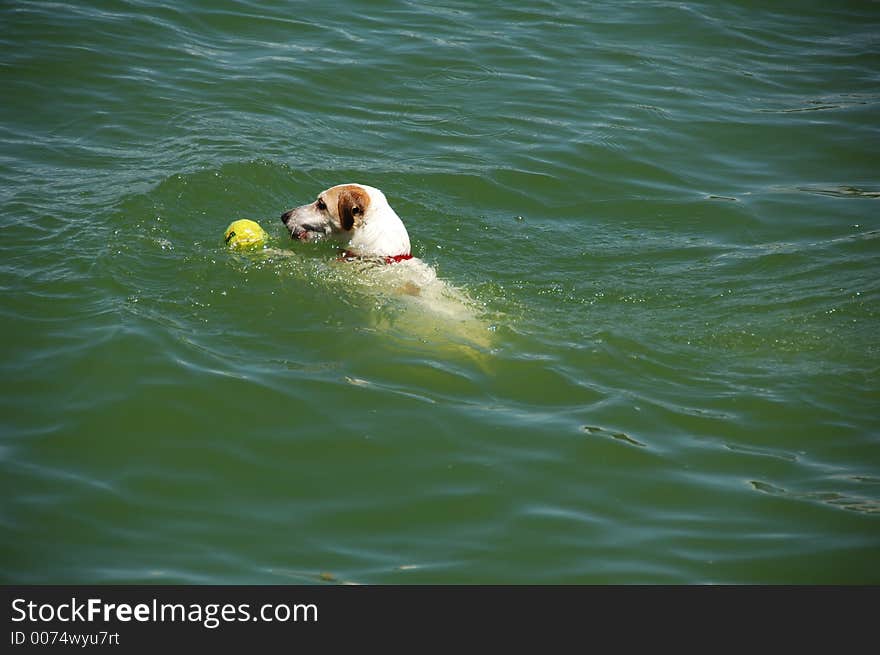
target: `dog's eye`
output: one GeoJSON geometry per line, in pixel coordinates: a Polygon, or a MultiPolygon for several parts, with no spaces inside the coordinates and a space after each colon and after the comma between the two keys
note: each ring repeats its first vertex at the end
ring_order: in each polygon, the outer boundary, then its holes
{"type": "Polygon", "coordinates": [[[357,215],[361,213],[361,209],[358,207],[356,206],[351,209],[351,213],[354,215],[357,215]]]}
{"type": "Polygon", "coordinates": [[[316,203],[316,204],[317,209],[322,211],[326,210],[327,206],[325,202],[321,199],[319,198],[316,203]]]}

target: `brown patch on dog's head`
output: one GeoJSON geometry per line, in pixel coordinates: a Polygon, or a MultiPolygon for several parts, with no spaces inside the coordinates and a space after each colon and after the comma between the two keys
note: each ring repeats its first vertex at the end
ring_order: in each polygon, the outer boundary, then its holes
{"type": "Polygon", "coordinates": [[[370,198],[368,193],[363,189],[356,185],[344,185],[333,189],[337,194],[336,206],[338,218],[341,226],[345,231],[349,231],[361,223],[370,203],[370,198]]]}

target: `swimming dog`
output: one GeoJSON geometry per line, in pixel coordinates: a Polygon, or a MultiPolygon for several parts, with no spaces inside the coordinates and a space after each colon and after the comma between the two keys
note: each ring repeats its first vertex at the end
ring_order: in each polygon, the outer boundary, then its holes
{"type": "Polygon", "coordinates": [[[281,219],[294,240],[311,241],[326,238],[336,241],[343,248],[337,260],[356,264],[357,275],[372,287],[392,288],[404,296],[420,311],[412,318],[435,332],[442,329],[436,319],[442,317],[456,325],[456,329],[443,331],[461,333],[465,340],[487,348],[490,341],[489,327],[477,318],[478,305],[462,291],[440,280],[431,266],[412,255],[410,240],[406,227],[381,190],[364,184],[347,183],[331,187],[321,192],[313,202],[292,209],[282,214],[281,219]]]}

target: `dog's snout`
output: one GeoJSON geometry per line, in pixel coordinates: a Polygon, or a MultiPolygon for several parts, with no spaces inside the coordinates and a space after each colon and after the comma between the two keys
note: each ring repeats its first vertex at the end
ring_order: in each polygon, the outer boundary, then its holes
{"type": "Polygon", "coordinates": [[[289,221],[293,213],[293,209],[283,213],[280,218],[281,218],[282,224],[283,222],[286,226],[289,221]]]}

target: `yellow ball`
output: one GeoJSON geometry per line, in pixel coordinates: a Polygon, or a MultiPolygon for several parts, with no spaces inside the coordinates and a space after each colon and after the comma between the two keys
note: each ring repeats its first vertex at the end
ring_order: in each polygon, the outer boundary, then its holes
{"type": "Polygon", "coordinates": [[[234,221],[230,224],[225,233],[224,238],[226,245],[231,248],[247,248],[257,246],[262,246],[268,238],[267,234],[260,225],[253,221],[248,219],[242,219],[234,221]]]}

